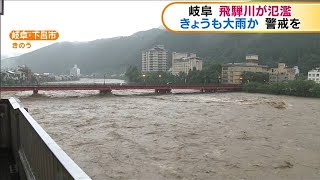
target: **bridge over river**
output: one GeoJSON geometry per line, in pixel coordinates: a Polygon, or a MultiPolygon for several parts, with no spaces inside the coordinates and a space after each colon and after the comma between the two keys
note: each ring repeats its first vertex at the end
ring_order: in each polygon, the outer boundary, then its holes
{"type": "Polygon", "coordinates": [[[169,93],[173,90],[199,90],[202,92],[206,92],[229,91],[237,91],[241,90],[241,85],[216,84],[206,85],[177,85],[173,84],[157,85],[146,85],[132,84],[128,85],[116,84],[96,84],[93,83],[89,84],[54,84],[32,85],[10,86],[1,86],[0,91],[33,91],[34,94],[36,94],[40,91],[57,91],[80,90],[98,90],[102,94],[106,94],[110,93],[115,90],[155,90],[155,93],[169,93]]]}

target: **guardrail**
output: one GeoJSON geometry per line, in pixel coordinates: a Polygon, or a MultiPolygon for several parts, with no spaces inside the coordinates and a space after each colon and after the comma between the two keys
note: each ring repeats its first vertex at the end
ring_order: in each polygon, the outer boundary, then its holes
{"type": "Polygon", "coordinates": [[[2,85],[3,88],[8,87],[31,87],[35,88],[42,87],[120,87],[124,86],[129,87],[150,86],[169,86],[173,87],[182,86],[188,87],[203,86],[225,86],[223,87],[230,86],[241,86],[238,84],[187,84],[179,83],[171,84],[163,83],[164,84],[157,83],[111,83],[106,84],[100,83],[63,83],[59,84],[48,84],[28,85],[2,85]]]}
{"type": "Polygon", "coordinates": [[[69,157],[30,115],[25,108],[20,105],[18,100],[14,98],[11,98],[7,100],[1,100],[1,117],[2,123],[6,128],[7,130],[2,129],[0,140],[0,145],[3,147],[7,146],[11,150],[18,169],[20,179],[33,180],[91,180],[91,178],[69,157]]]}

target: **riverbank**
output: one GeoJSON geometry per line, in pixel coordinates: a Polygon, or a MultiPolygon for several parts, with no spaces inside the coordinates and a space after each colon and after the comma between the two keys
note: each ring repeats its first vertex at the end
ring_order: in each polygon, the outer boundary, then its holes
{"type": "Polygon", "coordinates": [[[320,98],[320,84],[318,84],[312,81],[295,80],[293,81],[285,82],[269,84],[265,84],[257,82],[252,82],[248,83],[243,86],[243,92],[256,93],[270,94],[279,95],[299,96],[301,97],[315,97],[320,98]]]}

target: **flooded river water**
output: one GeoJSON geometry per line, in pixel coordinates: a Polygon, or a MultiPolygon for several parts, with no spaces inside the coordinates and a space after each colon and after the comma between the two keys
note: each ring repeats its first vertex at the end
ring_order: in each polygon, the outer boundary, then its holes
{"type": "Polygon", "coordinates": [[[94,180],[116,179],[236,179],[291,179],[320,179],[320,99],[239,93],[183,94],[152,95],[147,91],[115,91],[113,96],[102,96],[96,91],[41,92],[39,97],[30,97],[30,92],[3,93],[2,96],[18,96],[25,107],[29,108],[29,112],[48,133],[79,166],[94,180]]]}

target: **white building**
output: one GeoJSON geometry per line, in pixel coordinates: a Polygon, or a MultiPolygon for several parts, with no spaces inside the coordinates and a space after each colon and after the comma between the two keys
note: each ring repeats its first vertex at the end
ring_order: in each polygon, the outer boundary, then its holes
{"type": "Polygon", "coordinates": [[[168,53],[165,49],[163,45],[160,45],[156,46],[143,52],[142,53],[142,71],[145,72],[152,72],[167,71],[167,67],[168,53]]]}
{"type": "Polygon", "coordinates": [[[181,72],[188,74],[191,69],[192,71],[195,67],[196,70],[202,70],[202,60],[195,56],[197,55],[193,53],[179,53],[173,52],[172,55],[172,74],[175,75],[179,74],[181,72]]]}
{"type": "Polygon", "coordinates": [[[300,72],[299,68],[297,67],[299,66],[294,66],[293,68],[295,71],[295,75],[299,74],[300,72]]]}
{"type": "Polygon", "coordinates": [[[258,65],[259,57],[258,55],[250,54],[251,55],[246,55],[246,64],[251,65],[258,65]]]}
{"type": "Polygon", "coordinates": [[[70,76],[75,76],[76,77],[80,76],[80,69],[76,66],[78,65],[74,65],[73,69],[72,67],[70,71],[70,76]]]}
{"type": "Polygon", "coordinates": [[[317,82],[315,83],[320,83],[320,68],[316,68],[311,70],[308,72],[308,80],[311,80],[317,82]]]}

